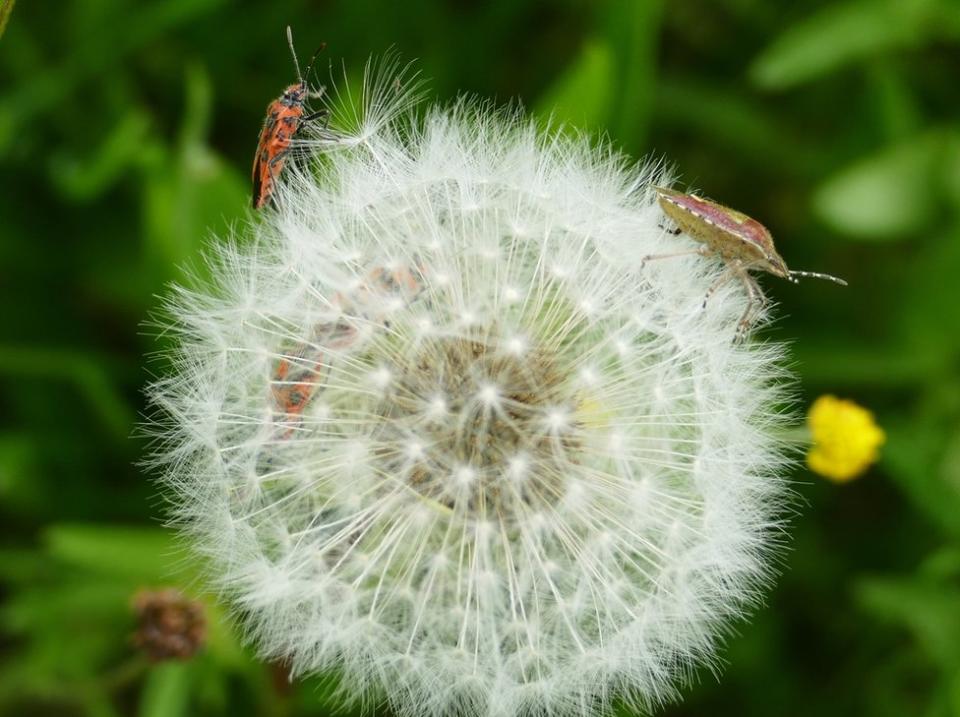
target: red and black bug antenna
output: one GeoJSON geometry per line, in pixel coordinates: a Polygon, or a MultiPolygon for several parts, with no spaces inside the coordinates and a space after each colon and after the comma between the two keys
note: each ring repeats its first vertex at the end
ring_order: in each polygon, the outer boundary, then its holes
{"type": "Polygon", "coordinates": [[[288,44],[295,67],[298,81],[302,84],[303,80],[299,66],[297,54],[293,43],[291,26],[287,25],[286,30],[288,44]]]}
{"type": "Polygon", "coordinates": [[[320,96],[321,92],[317,92],[309,91],[309,87],[304,80],[305,75],[308,80],[315,62],[320,53],[324,51],[326,47],[325,41],[315,50],[307,66],[306,73],[302,75],[292,37],[292,31],[289,24],[286,29],[288,44],[294,64],[299,84],[306,86],[311,96],[320,96]]]}

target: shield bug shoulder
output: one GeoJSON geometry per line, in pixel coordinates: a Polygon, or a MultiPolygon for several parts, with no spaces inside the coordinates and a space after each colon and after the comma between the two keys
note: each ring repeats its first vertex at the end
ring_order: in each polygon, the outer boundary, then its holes
{"type": "Polygon", "coordinates": [[[675,224],[674,234],[684,233],[704,245],[697,249],[669,254],[645,256],[644,261],[696,253],[705,256],[718,256],[726,265],[727,269],[717,282],[709,288],[703,304],[725,281],[735,278],[744,283],[748,296],[748,305],[738,324],[737,337],[742,338],[750,326],[758,307],[766,300],[756,279],[748,272],[755,270],[763,271],[796,283],[799,276],[825,279],[846,286],[845,280],[822,273],[790,270],[775,248],[771,232],[758,221],[738,211],[701,197],[671,189],[654,186],[652,188],[663,211],[675,224]]]}
{"type": "Polygon", "coordinates": [[[274,192],[277,180],[282,170],[294,136],[303,124],[326,115],[326,109],[306,115],[307,99],[320,97],[323,92],[309,88],[308,79],[317,55],[324,49],[324,45],[317,49],[310,61],[305,76],[301,74],[292,38],[292,30],[287,26],[287,38],[297,75],[297,83],[288,86],[279,98],[270,103],[259,139],[254,159],[252,174],[253,184],[252,204],[255,209],[261,209],[269,200],[274,192]]]}

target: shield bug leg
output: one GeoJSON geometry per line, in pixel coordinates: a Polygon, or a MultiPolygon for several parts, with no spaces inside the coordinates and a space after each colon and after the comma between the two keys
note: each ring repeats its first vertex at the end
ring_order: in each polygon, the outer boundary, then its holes
{"type": "Polygon", "coordinates": [[[710,252],[709,248],[705,247],[699,247],[701,248],[663,254],[652,254],[644,256],[641,261],[640,268],[643,269],[648,261],[659,260],[694,255],[707,256],[710,252]]]}
{"type": "Polygon", "coordinates": [[[730,280],[734,273],[734,269],[728,266],[706,291],[702,304],[702,309],[706,309],[707,304],[709,300],[719,288],[730,280]]]}
{"type": "Polygon", "coordinates": [[[743,283],[748,295],[747,305],[738,322],[734,341],[738,343],[745,340],[748,332],[754,322],[755,315],[766,305],[766,298],[756,280],[749,274],[747,269],[741,262],[737,262],[734,268],[735,274],[743,283]]]}

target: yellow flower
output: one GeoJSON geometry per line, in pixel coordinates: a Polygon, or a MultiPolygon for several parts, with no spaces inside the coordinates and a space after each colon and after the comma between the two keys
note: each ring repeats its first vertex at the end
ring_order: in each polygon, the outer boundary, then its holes
{"type": "Polygon", "coordinates": [[[844,482],[852,479],[863,473],[878,457],[878,448],[887,440],[884,431],[877,425],[871,412],[851,401],[839,399],[831,395],[824,395],[817,399],[810,408],[807,420],[812,436],[813,444],[807,456],[807,465],[815,472],[837,482],[844,482]]]}
{"type": "Polygon", "coordinates": [[[577,410],[578,417],[583,425],[592,428],[602,428],[607,426],[612,416],[609,411],[605,409],[602,403],[594,397],[588,395],[581,402],[577,410]]]}

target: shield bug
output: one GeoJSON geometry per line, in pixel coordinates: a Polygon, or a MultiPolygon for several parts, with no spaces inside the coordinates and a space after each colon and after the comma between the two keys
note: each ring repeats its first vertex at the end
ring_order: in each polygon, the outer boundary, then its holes
{"type": "Polygon", "coordinates": [[[825,279],[846,286],[845,280],[822,273],[790,270],[775,248],[771,234],[760,222],[742,213],[701,197],[654,185],[653,190],[663,211],[677,225],[672,234],[684,233],[704,245],[697,249],[662,255],[647,255],[644,261],[696,253],[705,256],[718,255],[726,265],[726,271],[708,290],[703,304],[726,281],[736,277],[743,283],[748,295],[748,305],[738,323],[737,337],[742,338],[750,326],[756,310],[766,299],[756,279],[748,273],[753,270],[764,271],[796,283],[799,276],[825,279]]]}
{"type": "Polygon", "coordinates": [[[307,99],[320,97],[323,92],[310,89],[307,79],[317,56],[323,49],[324,44],[315,52],[307,67],[306,76],[301,74],[293,43],[291,28],[287,26],[287,38],[297,75],[297,83],[288,86],[279,98],[270,103],[259,139],[254,159],[252,174],[253,184],[252,204],[255,209],[261,209],[269,200],[274,192],[277,180],[282,170],[294,136],[303,124],[327,115],[326,109],[306,115],[307,99]]]}

